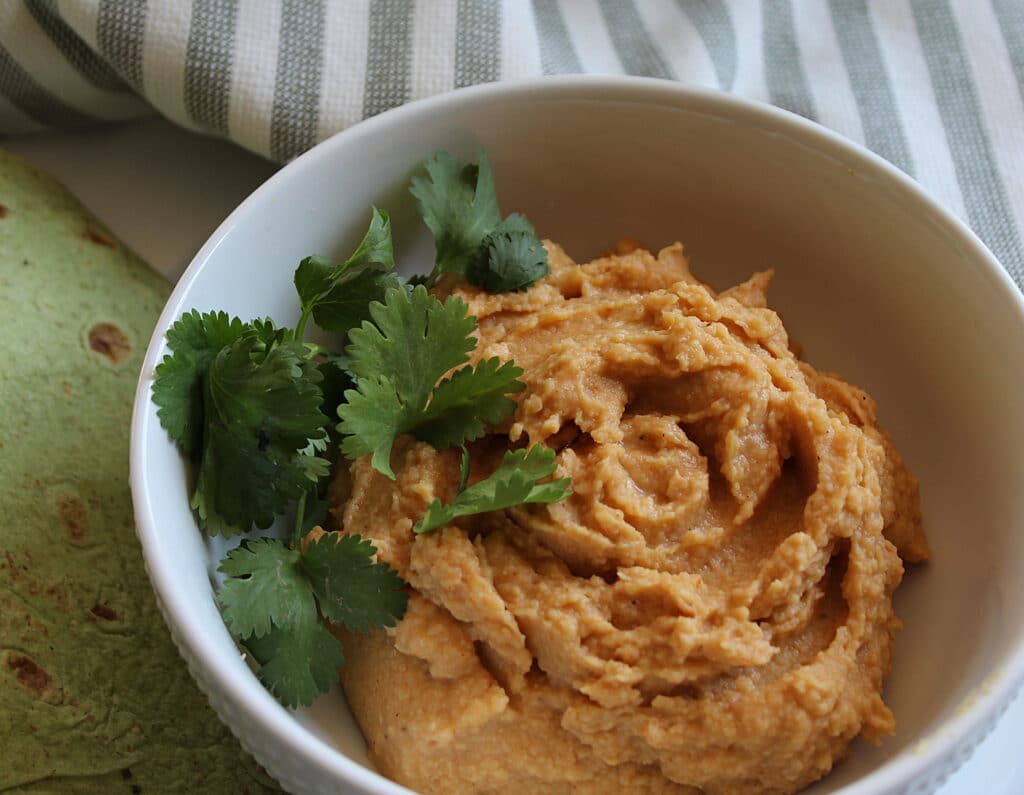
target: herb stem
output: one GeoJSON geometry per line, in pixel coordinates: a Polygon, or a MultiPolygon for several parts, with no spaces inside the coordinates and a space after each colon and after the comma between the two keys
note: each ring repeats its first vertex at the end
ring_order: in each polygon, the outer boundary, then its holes
{"type": "Polygon", "coordinates": [[[467,487],[470,471],[470,457],[469,450],[464,442],[461,446],[460,481],[458,491],[460,495],[467,487]]]}
{"type": "Polygon", "coordinates": [[[293,549],[299,549],[302,535],[302,528],[304,521],[306,499],[308,491],[303,493],[301,497],[297,501],[295,526],[293,531],[292,544],[293,549]]]}
{"type": "Polygon", "coordinates": [[[300,342],[302,341],[304,334],[305,327],[311,313],[311,308],[307,308],[302,313],[294,331],[294,339],[300,342]]]}

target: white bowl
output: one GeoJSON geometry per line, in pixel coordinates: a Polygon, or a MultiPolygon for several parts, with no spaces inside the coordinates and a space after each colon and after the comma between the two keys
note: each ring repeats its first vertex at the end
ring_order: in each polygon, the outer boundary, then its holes
{"type": "Polygon", "coordinates": [[[810,360],[867,388],[879,401],[881,419],[922,484],[923,510],[935,560],[910,572],[897,594],[897,611],[905,622],[885,696],[897,718],[897,733],[877,747],[857,742],[849,758],[807,793],[855,795],[930,792],[968,756],[994,724],[1024,676],[1024,418],[1024,368],[1015,365],[1024,346],[1024,302],[1003,270],[976,237],[901,172],[835,134],[783,111],[720,94],[644,79],[574,77],[476,87],[413,103],[366,121],[313,149],[275,174],[225,221],[191,263],[160,318],[143,367],[132,425],[131,482],[138,530],[152,582],[177,646],[216,710],[258,760],[290,791],[408,793],[369,768],[363,741],[338,690],[308,709],[288,712],[267,693],[243,662],[218,612],[210,579],[224,548],[203,539],[189,510],[184,462],[159,424],[149,396],[154,367],[167,352],[164,331],[186,309],[224,309],[245,319],[268,314],[289,325],[299,316],[291,274],[307,254],[342,255],[352,251],[367,223],[371,203],[391,211],[398,257],[409,271],[430,269],[433,246],[408,193],[409,176],[440,147],[471,159],[485,146],[493,164],[504,211],[520,211],[581,261],[626,235],[656,247],[681,239],[699,276],[721,288],[769,266],[778,271],[770,297],[810,360]]]}

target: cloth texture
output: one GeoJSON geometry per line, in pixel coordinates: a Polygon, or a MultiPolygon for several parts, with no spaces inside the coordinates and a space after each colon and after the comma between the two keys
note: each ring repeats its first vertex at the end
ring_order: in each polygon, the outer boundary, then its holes
{"type": "Polygon", "coordinates": [[[193,0],[6,0],[0,4],[0,133],[13,134],[123,120],[157,112],[188,128],[226,138],[281,163],[360,120],[412,100],[476,83],[562,73],[633,74],[716,88],[777,105],[814,120],[871,149],[916,179],[985,241],[1020,286],[1024,280],[1024,0],[193,0]]]}

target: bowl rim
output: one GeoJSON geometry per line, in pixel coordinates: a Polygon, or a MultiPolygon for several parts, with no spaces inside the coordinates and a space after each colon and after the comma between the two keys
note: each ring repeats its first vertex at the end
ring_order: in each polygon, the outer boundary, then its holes
{"type": "MultiPolygon", "coordinates": [[[[353,784],[374,795],[411,795],[411,791],[358,763],[305,729],[253,676],[241,681],[224,671],[202,628],[202,623],[188,609],[175,584],[175,573],[160,555],[159,522],[146,490],[148,455],[144,441],[149,433],[162,431],[149,398],[154,369],[166,351],[165,331],[184,311],[183,303],[194,279],[244,217],[287,182],[294,181],[342,147],[350,147],[395,125],[408,124],[416,117],[440,115],[499,98],[523,98],[613,101],[698,111],[752,125],[763,131],[784,135],[818,153],[835,158],[920,205],[946,235],[967,253],[968,267],[980,268],[993,287],[1011,302],[1020,318],[1024,320],[1024,296],[1007,272],[970,228],[904,172],[864,147],[819,124],[767,103],[716,90],[653,78],[597,75],[569,75],[521,79],[471,86],[413,101],[368,118],[326,139],[279,169],[230,213],[198,251],[172,291],[149,342],[137,384],[131,421],[130,478],[137,532],[149,578],[162,608],[162,614],[195,680],[218,693],[211,701],[223,700],[267,736],[272,736],[282,751],[338,781],[353,784]],[[202,669],[202,677],[191,669],[194,664],[202,669]]],[[[938,759],[953,755],[964,741],[976,744],[1007,707],[1024,680],[1024,638],[1001,665],[965,699],[964,706],[930,733],[913,741],[912,752],[902,754],[839,790],[844,795],[877,795],[911,783],[938,759]]]]}

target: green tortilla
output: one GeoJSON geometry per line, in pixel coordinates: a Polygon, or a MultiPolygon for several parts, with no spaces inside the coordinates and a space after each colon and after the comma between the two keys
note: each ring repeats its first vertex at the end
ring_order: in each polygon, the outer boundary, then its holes
{"type": "Polygon", "coordinates": [[[145,347],[170,288],[55,181],[9,153],[0,151],[0,793],[229,793],[273,791],[277,789],[221,723],[189,675],[157,610],[135,534],[128,482],[129,423],[134,390],[145,347]]]}

